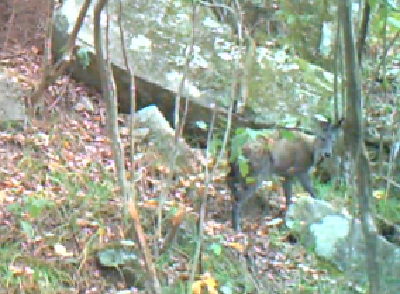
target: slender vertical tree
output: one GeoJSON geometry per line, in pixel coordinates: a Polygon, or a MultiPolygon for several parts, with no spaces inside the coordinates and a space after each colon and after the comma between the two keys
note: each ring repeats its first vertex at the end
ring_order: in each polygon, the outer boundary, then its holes
{"type": "Polygon", "coordinates": [[[370,201],[372,197],[370,167],[363,146],[362,109],[361,81],[358,60],[356,53],[353,32],[351,17],[351,2],[347,0],[339,0],[339,5],[343,34],[343,39],[345,51],[345,75],[347,95],[345,139],[346,145],[354,161],[357,191],[357,195],[360,209],[362,229],[365,238],[366,256],[366,262],[369,281],[369,294],[376,294],[380,293],[380,280],[378,263],[377,258],[377,238],[376,227],[374,224],[370,201]]]}

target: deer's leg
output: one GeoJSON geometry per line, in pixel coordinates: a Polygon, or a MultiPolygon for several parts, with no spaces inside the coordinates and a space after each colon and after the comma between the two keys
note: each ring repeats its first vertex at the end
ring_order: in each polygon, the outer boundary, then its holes
{"type": "Polygon", "coordinates": [[[255,194],[256,190],[256,186],[243,187],[243,185],[240,185],[238,183],[232,191],[232,225],[235,231],[240,231],[240,227],[241,209],[242,205],[251,197],[255,194]],[[240,187],[236,187],[239,185],[240,187]]]}
{"type": "Polygon", "coordinates": [[[286,208],[287,210],[290,204],[291,204],[292,190],[293,179],[290,177],[285,177],[283,181],[282,180],[282,184],[285,196],[286,204],[286,208]]]}
{"type": "Polygon", "coordinates": [[[315,198],[315,195],[314,190],[312,186],[311,181],[309,177],[308,173],[300,173],[302,174],[298,174],[297,177],[299,180],[301,184],[305,191],[309,193],[312,198],[315,198]]]}

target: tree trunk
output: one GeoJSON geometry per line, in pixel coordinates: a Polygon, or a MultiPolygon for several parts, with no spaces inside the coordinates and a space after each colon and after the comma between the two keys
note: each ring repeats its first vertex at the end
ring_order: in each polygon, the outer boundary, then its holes
{"type": "Polygon", "coordinates": [[[346,145],[349,150],[354,161],[357,189],[357,194],[359,203],[361,218],[362,230],[364,235],[366,250],[366,262],[369,281],[369,294],[378,294],[380,289],[380,280],[377,256],[377,236],[370,205],[370,199],[372,199],[371,180],[369,165],[363,146],[362,115],[362,100],[360,84],[361,84],[360,78],[359,67],[357,63],[351,17],[351,5],[349,0],[339,0],[339,8],[342,19],[343,37],[345,49],[345,75],[347,93],[348,97],[346,107],[346,117],[345,140],[346,145]]]}

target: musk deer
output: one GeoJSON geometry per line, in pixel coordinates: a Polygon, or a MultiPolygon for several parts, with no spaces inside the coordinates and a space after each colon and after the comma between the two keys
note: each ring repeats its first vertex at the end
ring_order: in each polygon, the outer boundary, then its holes
{"type": "Polygon", "coordinates": [[[287,138],[280,138],[274,139],[258,136],[253,140],[248,141],[241,147],[235,158],[230,158],[230,164],[231,170],[228,176],[228,185],[232,194],[232,226],[236,231],[240,230],[240,213],[242,204],[249,198],[253,196],[261,186],[263,181],[268,179],[274,174],[283,178],[282,184],[286,200],[286,208],[288,208],[291,201],[293,180],[297,177],[305,191],[309,193],[311,197],[315,198],[315,194],[310,180],[309,173],[310,169],[324,158],[331,156],[333,145],[339,129],[342,125],[343,119],[335,124],[331,124],[330,121],[316,121],[317,127],[314,135],[308,135],[299,131],[292,131],[287,138]],[[238,160],[245,161],[245,169],[238,160]]]}

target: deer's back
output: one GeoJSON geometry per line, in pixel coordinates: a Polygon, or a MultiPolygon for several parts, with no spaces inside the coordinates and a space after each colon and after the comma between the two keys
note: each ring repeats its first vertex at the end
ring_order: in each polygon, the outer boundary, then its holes
{"type": "Polygon", "coordinates": [[[314,162],[313,137],[306,135],[300,134],[296,134],[293,138],[287,139],[283,138],[277,140],[271,145],[270,150],[274,173],[275,173],[281,176],[288,176],[295,175],[301,173],[307,172],[312,166],[314,162]]]}
{"type": "Polygon", "coordinates": [[[263,180],[268,180],[271,175],[275,174],[279,176],[296,176],[297,174],[307,172],[313,166],[313,137],[307,135],[295,133],[291,139],[279,138],[276,136],[267,137],[259,136],[256,140],[248,142],[242,147],[242,155],[246,158],[248,169],[248,173],[243,177],[241,172],[237,163],[231,165],[232,172],[231,175],[243,184],[259,186],[263,180]]]}

